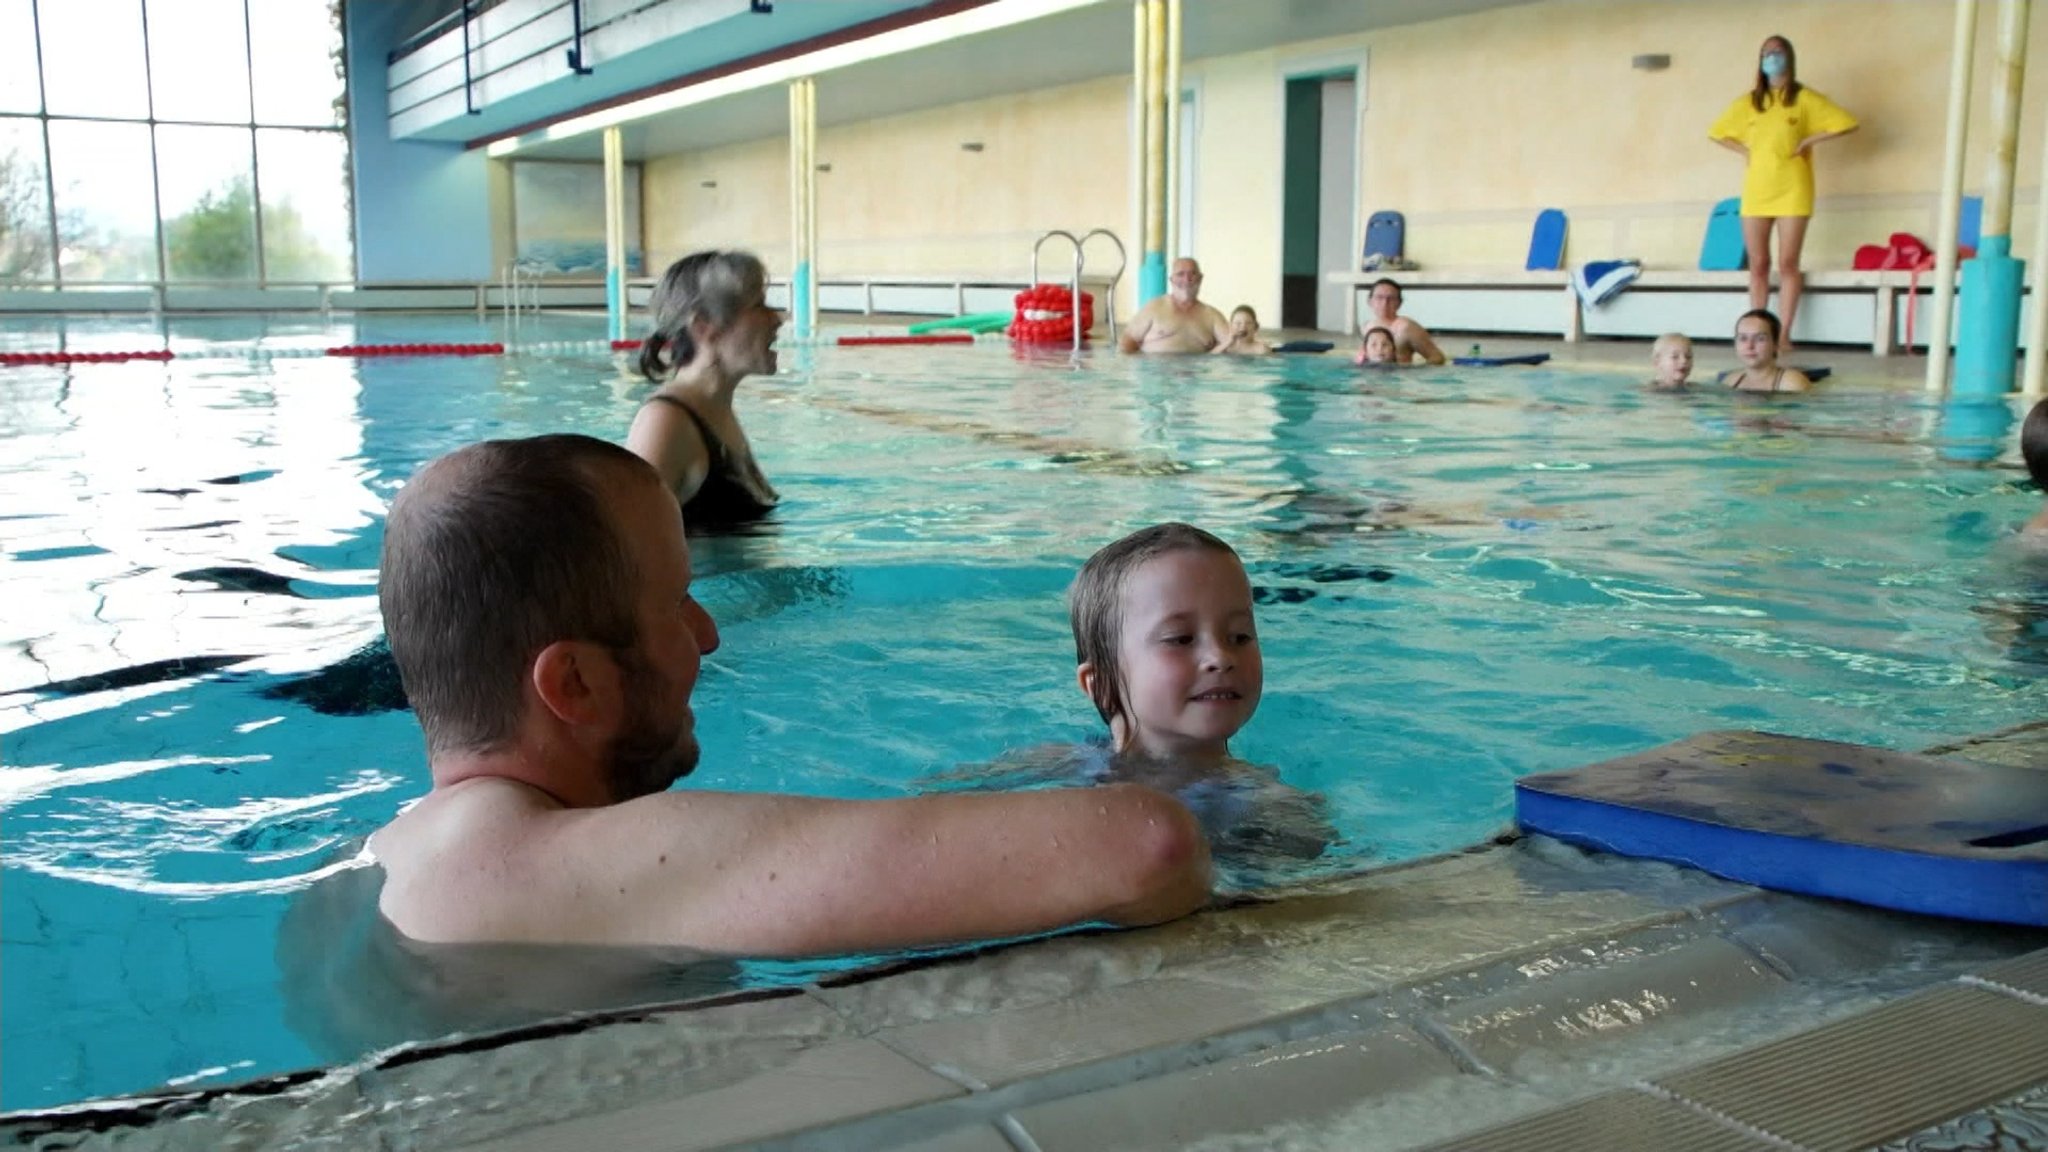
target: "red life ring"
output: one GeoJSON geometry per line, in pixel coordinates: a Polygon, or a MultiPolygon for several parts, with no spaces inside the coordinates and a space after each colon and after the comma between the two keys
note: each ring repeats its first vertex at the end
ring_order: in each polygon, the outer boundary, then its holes
{"type": "Polygon", "coordinates": [[[1078,308],[1075,293],[1070,287],[1043,282],[1019,292],[1015,295],[1016,314],[1009,329],[1012,340],[1025,343],[1073,343],[1078,310],[1079,327],[1083,337],[1095,324],[1093,295],[1083,292],[1078,294],[1078,308]]]}

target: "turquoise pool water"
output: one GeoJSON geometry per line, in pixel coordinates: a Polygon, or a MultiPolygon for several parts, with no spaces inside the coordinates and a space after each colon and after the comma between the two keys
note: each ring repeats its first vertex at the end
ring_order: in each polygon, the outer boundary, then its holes
{"type": "MultiPolygon", "coordinates": [[[[1633,375],[1578,368],[1361,374],[1333,358],[1158,362],[1021,358],[989,346],[787,350],[784,376],[743,386],[741,409],[786,505],[767,533],[699,544],[702,595],[723,628],[696,701],[706,759],[690,786],[888,796],[1024,745],[1089,737],[1098,725],[1074,685],[1061,593],[1083,557],[1127,529],[1166,518],[1194,520],[1237,544],[1260,590],[1268,694],[1236,750],[1329,797],[1345,844],[1318,867],[1347,868],[1462,846],[1507,822],[1511,780],[1728,725],[1905,747],[2048,716],[2048,572],[2008,537],[2039,502],[2010,457],[1970,464],[1965,427],[1911,391],[1836,382],[1815,398],[1769,403],[1643,394],[1633,375]]],[[[591,353],[472,359],[254,359],[247,347],[498,339],[501,329],[464,318],[369,318],[356,322],[226,318],[170,321],[170,346],[211,359],[0,370],[0,560],[10,603],[0,639],[0,1017],[6,1024],[0,1107],[30,1107],[166,1084],[240,1079],[316,1060],[285,1020],[274,940],[295,891],[338,847],[376,827],[427,786],[418,732],[406,713],[359,709],[359,684],[332,671],[377,637],[374,574],[383,505],[417,463],[473,438],[566,429],[620,437],[642,389],[620,363],[591,353]]],[[[0,320],[0,349],[159,347],[165,334],[144,320],[0,320]]],[[[596,339],[597,320],[549,316],[521,340],[596,339]]]]}

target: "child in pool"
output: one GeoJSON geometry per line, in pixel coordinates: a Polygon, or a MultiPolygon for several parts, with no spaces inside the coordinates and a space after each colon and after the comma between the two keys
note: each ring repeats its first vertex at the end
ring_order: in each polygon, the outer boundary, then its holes
{"type": "Polygon", "coordinates": [[[1691,340],[1682,333],[1673,332],[1659,336],[1653,345],[1651,359],[1653,370],[1651,389],[1655,391],[1682,391],[1686,389],[1693,362],[1693,346],[1691,340]]]}
{"type": "Polygon", "coordinates": [[[1097,778],[1142,783],[1174,793],[1195,812],[1221,856],[1234,847],[1294,858],[1314,858],[1335,838],[1318,796],[1283,785],[1275,773],[1229,756],[1228,741],[1251,719],[1263,691],[1263,664],[1248,576],[1234,549],[1214,535],[1184,523],[1166,523],[1140,530],[1098,551],[1084,564],[1069,593],[1070,620],[1075,640],[1078,683],[1110,728],[1109,754],[1097,778]]]}
{"type": "Polygon", "coordinates": [[[1259,337],[1259,323],[1255,311],[1248,305],[1240,305],[1230,313],[1229,324],[1230,334],[1228,339],[1215,347],[1211,354],[1264,355],[1272,352],[1273,348],[1259,337]]]}
{"type": "MultiPolygon", "coordinates": [[[[2020,436],[2022,456],[2030,477],[2044,494],[2048,494],[2048,398],[2034,404],[2022,424],[2020,436]]],[[[2021,528],[2021,535],[2048,547],[2048,507],[2044,507],[2021,528]]]]}
{"type": "Polygon", "coordinates": [[[1361,348],[1354,362],[1361,365],[1384,365],[1393,366],[1397,364],[1397,344],[1390,329],[1380,326],[1375,326],[1367,329],[1362,338],[1361,348]]]}

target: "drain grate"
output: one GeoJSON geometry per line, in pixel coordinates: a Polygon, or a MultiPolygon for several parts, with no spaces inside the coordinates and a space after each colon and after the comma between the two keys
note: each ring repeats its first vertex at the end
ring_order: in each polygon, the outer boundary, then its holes
{"type": "Polygon", "coordinates": [[[1453,1141],[1431,1146],[1423,1152],[1635,1152],[1642,1149],[1676,1152],[1773,1152],[1779,1147],[1726,1126],[1686,1108],[1638,1091],[1615,1091],[1573,1105],[1509,1123],[1453,1141]]]}
{"type": "Polygon", "coordinates": [[[2048,950],[2042,950],[1986,968],[1979,974],[1979,978],[1989,983],[2001,985],[2034,995],[2048,997],[2048,950]]]}
{"type": "Polygon", "coordinates": [[[1906,999],[1857,1017],[1657,1079],[1658,1084],[1680,1098],[1818,1152],[1851,1151],[1898,1138],[2048,1081],[2048,1010],[2009,997],[1968,987],[1952,987],[1906,999]]]}

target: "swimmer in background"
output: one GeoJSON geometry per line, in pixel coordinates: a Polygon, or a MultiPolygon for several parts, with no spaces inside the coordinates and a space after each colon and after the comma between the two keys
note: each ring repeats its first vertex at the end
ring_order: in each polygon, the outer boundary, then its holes
{"type": "Polygon", "coordinates": [[[1394,362],[1405,365],[1419,358],[1430,365],[1444,365],[1448,359],[1423,325],[1399,314],[1404,298],[1401,287],[1391,278],[1381,278],[1372,285],[1368,295],[1368,305],[1374,326],[1385,327],[1393,337],[1396,348],[1394,362]]]}
{"type": "Polygon", "coordinates": [[[1650,385],[1652,391],[1686,391],[1694,359],[1692,341],[1682,333],[1671,332],[1658,337],[1654,343],[1651,352],[1653,375],[1650,385]]]}
{"type": "Polygon", "coordinates": [[[1198,299],[1203,276],[1195,259],[1181,257],[1172,264],[1168,293],[1149,302],[1136,312],[1119,335],[1119,348],[1122,353],[1171,354],[1193,354],[1210,352],[1230,338],[1230,325],[1218,310],[1198,299]]]}
{"type": "Polygon", "coordinates": [[[1212,350],[1214,354],[1261,355],[1272,353],[1273,347],[1259,338],[1259,323],[1255,311],[1248,305],[1240,305],[1229,316],[1229,337],[1212,350]]]}
{"type": "MultiPolygon", "coordinates": [[[[2048,398],[2035,403],[2022,423],[2020,439],[2022,456],[2029,474],[2035,485],[2048,495],[2048,398]]],[[[2020,529],[2022,537],[2048,548],[2048,505],[2041,510],[2020,529]]]]}
{"type": "Polygon", "coordinates": [[[1360,350],[1354,362],[1359,365],[1399,366],[1397,346],[1393,333],[1387,327],[1375,326],[1366,330],[1363,336],[1360,350]]]}
{"type": "Polygon", "coordinates": [[[1778,317],[1767,309],[1758,308],[1743,314],[1737,321],[1734,332],[1734,349],[1743,367],[1723,374],[1720,379],[1723,384],[1737,392],[1760,393],[1805,392],[1811,388],[1811,380],[1799,369],[1779,365],[1778,360],[1782,331],[1778,317]]]}

